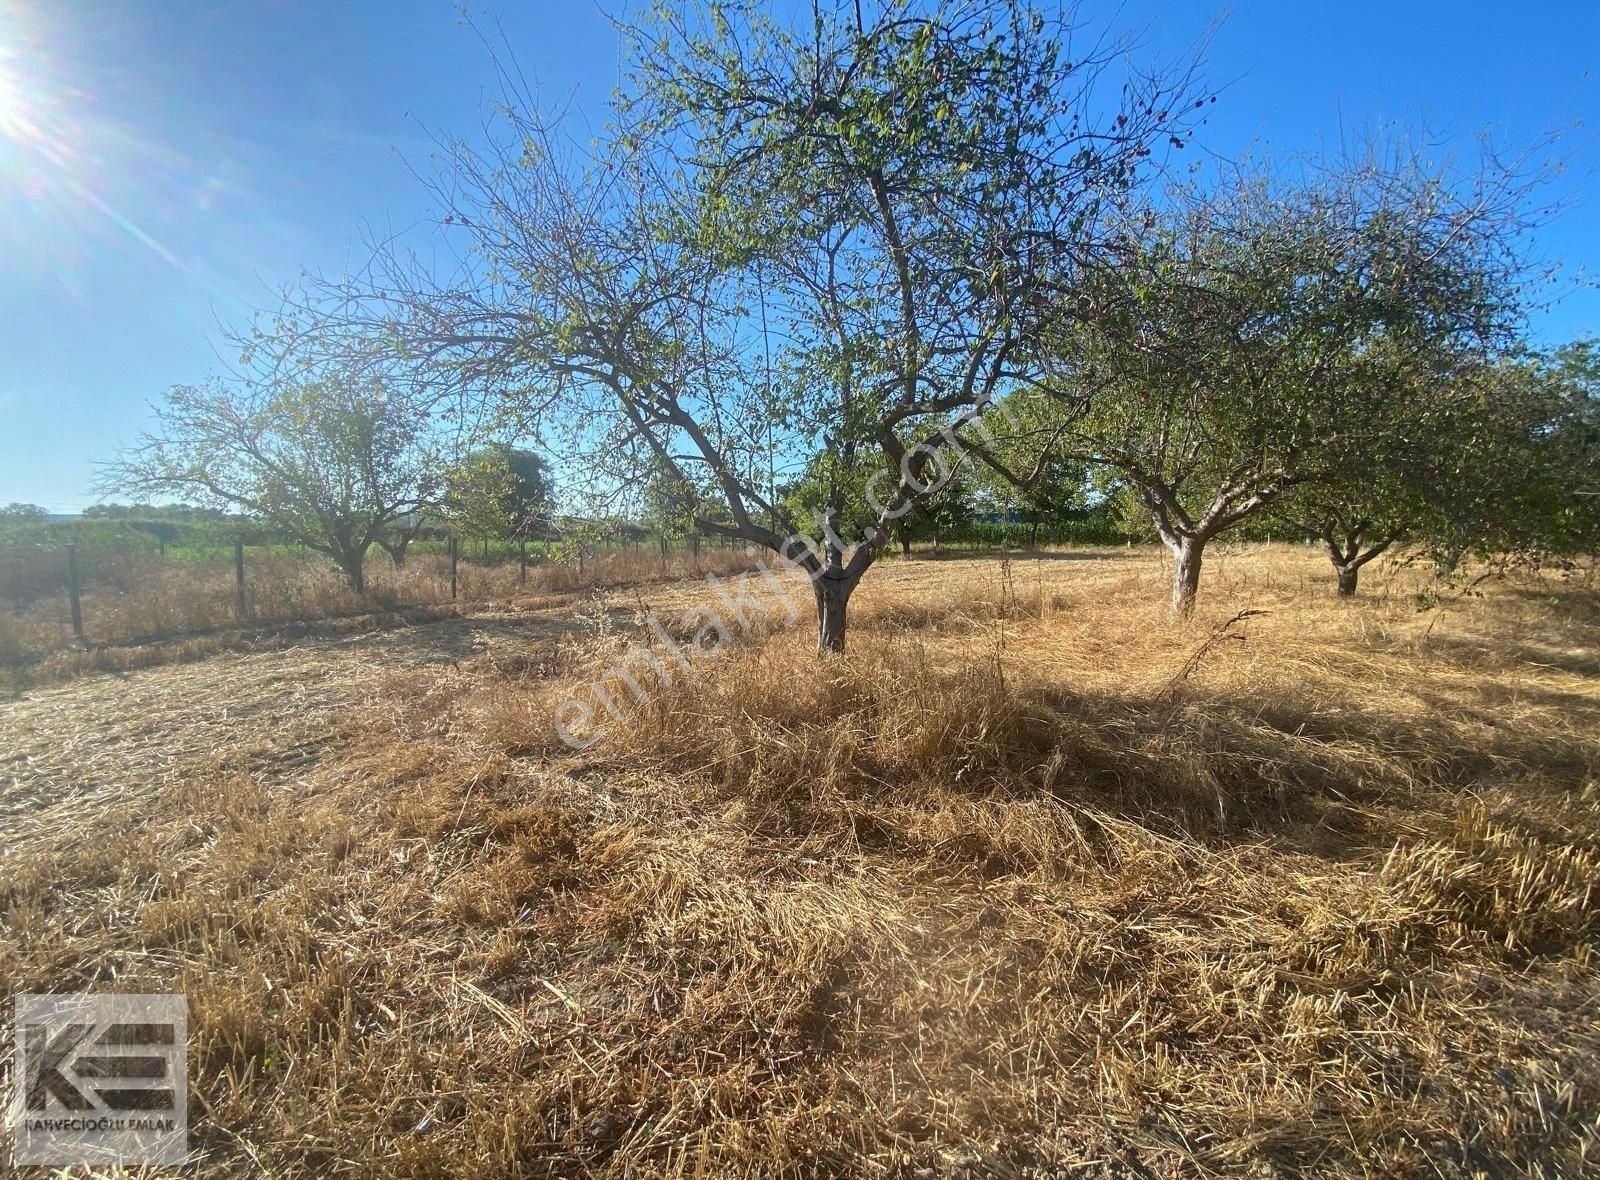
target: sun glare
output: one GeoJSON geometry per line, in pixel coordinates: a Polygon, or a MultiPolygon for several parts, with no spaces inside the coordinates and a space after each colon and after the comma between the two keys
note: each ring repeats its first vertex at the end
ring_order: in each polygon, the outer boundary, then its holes
{"type": "Polygon", "coordinates": [[[180,266],[179,260],[126,210],[142,142],[116,123],[95,117],[93,99],[77,86],[64,62],[40,48],[7,0],[0,0],[0,255],[14,262],[29,258],[60,275],[65,272],[64,259],[74,258],[106,230],[132,238],[172,266],[180,266]]]}
{"type": "Polygon", "coordinates": [[[6,49],[0,46],[0,134],[10,138],[19,138],[26,125],[25,101],[12,54],[6,49]]]}

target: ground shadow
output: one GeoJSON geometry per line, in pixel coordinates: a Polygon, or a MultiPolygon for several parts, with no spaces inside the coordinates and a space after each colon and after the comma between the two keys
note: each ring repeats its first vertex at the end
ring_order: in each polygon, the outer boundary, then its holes
{"type": "Polygon", "coordinates": [[[1430,649],[1470,666],[1487,658],[1498,661],[1505,659],[1531,666],[1591,677],[1600,676],[1600,654],[1559,650],[1528,643],[1514,643],[1499,641],[1492,647],[1469,640],[1445,636],[1429,638],[1428,645],[1430,649]]]}
{"type": "Polygon", "coordinates": [[[1050,549],[975,549],[947,547],[939,550],[915,551],[908,558],[896,552],[894,561],[933,562],[987,559],[997,561],[1004,559],[1015,561],[1102,561],[1128,557],[1128,551],[1121,549],[1062,550],[1050,549]]]}
{"type": "Polygon", "coordinates": [[[588,623],[575,617],[541,613],[505,614],[459,616],[436,622],[349,637],[341,642],[349,650],[374,652],[398,664],[413,666],[455,663],[480,655],[498,645],[549,643],[562,636],[589,630],[588,623]]]}

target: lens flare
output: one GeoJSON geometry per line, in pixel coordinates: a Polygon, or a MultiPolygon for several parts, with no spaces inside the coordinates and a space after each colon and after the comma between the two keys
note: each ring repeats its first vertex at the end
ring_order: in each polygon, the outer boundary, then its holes
{"type": "Polygon", "coordinates": [[[12,266],[28,263],[69,283],[71,263],[91,250],[108,229],[126,235],[169,265],[184,270],[184,262],[126,211],[126,200],[148,176],[137,176],[135,165],[149,163],[149,151],[116,122],[99,116],[93,96],[76,84],[71,63],[51,53],[41,30],[26,24],[22,7],[0,1],[0,248],[12,266]]]}
{"type": "Polygon", "coordinates": [[[9,55],[0,48],[0,136],[15,137],[19,135],[23,121],[23,103],[21,91],[13,75],[13,68],[8,60],[9,55]]]}
{"type": "Polygon", "coordinates": [[[15,145],[35,139],[37,129],[32,116],[22,55],[18,50],[19,31],[10,14],[0,7],[0,149],[4,149],[6,140],[15,145]]]}

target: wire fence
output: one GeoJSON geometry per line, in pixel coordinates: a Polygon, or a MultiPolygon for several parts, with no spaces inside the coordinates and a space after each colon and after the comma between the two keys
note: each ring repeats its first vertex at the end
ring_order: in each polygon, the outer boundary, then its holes
{"type": "MultiPolygon", "coordinates": [[[[224,630],[342,617],[407,607],[477,605],[595,587],[747,568],[751,560],[740,543],[708,535],[669,535],[632,526],[610,540],[582,543],[429,534],[411,543],[398,563],[375,547],[366,560],[363,589],[355,590],[333,562],[307,547],[237,521],[180,522],[87,519],[0,530],[0,665],[26,664],[62,649],[148,642],[224,630]]],[[[1015,550],[1056,545],[1126,543],[1131,539],[1103,519],[1049,523],[972,519],[942,530],[921,530],[914,543],[917,553],[1015,550]]]]}
{"type": "Polygon", "coordinates": [[[298,545],[276,541],[130,544],[112,531],[84,530],[73,540],[54,535],[0,546],[0,664],[24,664],[63,649],[162,640],[223,630],[341,617],[414,606],[472,606],[572,592],[586,587],[693,575],[698,570],[749,564],[742,551],[728,545],[639,539],[558,549],[540,542],[446,538],[414,543],[399,563],[376,549],[367,556],[363,588],[357,591],[330,559],[298,545]]]}

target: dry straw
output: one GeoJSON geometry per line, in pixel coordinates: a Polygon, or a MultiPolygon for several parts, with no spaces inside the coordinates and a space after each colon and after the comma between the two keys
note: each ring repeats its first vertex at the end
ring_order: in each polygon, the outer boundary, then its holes
{"type": "Polygon", "coordinates": [[[1189,630],[1163,621],[1161,562],[1147,553],[1071,554],[1036,563],[912,562],[873,571],[852,605],[851,655],[818,664],[806,629],[764,633],[643,699],[589,751],[571,753],[550,732],[554,704],[605,671],[637,636],[640,606],[675,616],[704,593],[692,582],[349,638],[51,687],[3,707],[5,898],[0,974],[6,990],[179,988],[190,995],[192,1124],[200,1172],[369,1176],[1578,1176],[1600,1169],[1600,980],[1594,955],[1600,852],[1600,611],[1593,591],[1538,581],[1491,584],[1438,620],[1416,608],[1414,573],[1390,568],[1344,602],[1313,555],[1281,546],[1227,557],[1189,630]],[[1245,610],[1229,641],[1195,653],[1219,624],[1245,610]]]}

